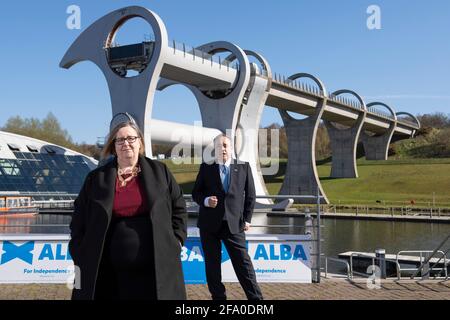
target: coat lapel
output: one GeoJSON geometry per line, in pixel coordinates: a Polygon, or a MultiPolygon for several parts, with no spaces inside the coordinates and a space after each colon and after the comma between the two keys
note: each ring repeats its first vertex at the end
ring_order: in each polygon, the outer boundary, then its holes
{"type": "Polygon", "coordinates": [[[212,167],[213,173],[212,171],[212,176],[215,177],[216,181],[216,182],[220,187],[223,192],[225,192],[225,190],[224,190],[220,174],[220,166],[217,162],[213,164],[212,167]]]}
{"type": "Polygon", "coordinates": [[[230,175],[229,188],[229,192],[231,189],[232,183],[234,179],[235,179],[238,172],[239,166],[232,161],[230,165],[230,175]]]}
{"type": "Polygon", "coordinates": [[[152,217],[153,213],[153,208],[156,202],[164,200],[165,202],[167,198],[163,196],[162,192],[165,192],[161,188],[160,178],[156,177],[154,170],[147,161],[144,156],[139,156],[139,163],[141,168],[142,180],[149,206],[149,211],[152,217]]]}
{"type": "Polygon", "coordinates": [[[98,189],[94,191],[94,193],[92,196],[92,200],[100,205],[108,215],[108,219],[110,220],[112,215],[112,211],[115,191],[115,186],[117,175],[117,161],[118,160],[114,159],[104,166],[103,170],[99,170],[97,177],[97,183],[98,189]]]}

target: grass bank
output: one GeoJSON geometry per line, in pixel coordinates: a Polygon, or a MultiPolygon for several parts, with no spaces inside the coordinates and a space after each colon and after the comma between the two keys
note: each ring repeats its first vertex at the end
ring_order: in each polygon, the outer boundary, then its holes
{"type": "MultiPolygon", "coordinates": [[[[318,172],[324,189],[332,204],[354,204],[375,205],[382,203],[393,205],[407,205],[413,200],[418,205],[428,206],[433,204],[433,197],[437,206],[450,206],[450,159],[410,159],[379,161],[358,160],[357,166],[359,175],[358,179],[332,179],[328,177],[331,171],[331,163],[322,164],[318,166],[318,172]]],[[[186,194],[191,192],[197,174],[199,165],[192,164],[174,165],[169,159],[166,162],[186,194]]],[[[283,181],[286,167],[286,160],[280,160],[277,174],[264,177],[269,193],[277,194],[283,181]]]]}

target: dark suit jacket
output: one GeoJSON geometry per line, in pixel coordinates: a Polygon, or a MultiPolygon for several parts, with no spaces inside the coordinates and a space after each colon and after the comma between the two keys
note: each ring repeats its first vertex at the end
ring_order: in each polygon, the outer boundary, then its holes
{"type": "MultiPolygon", "coordinates": [[[[182,191],[165,165],[159,162],[140,156],[139,161],[142,176],[149,205],[149,215],[152,222],[154,245],[157,298],[172,300],[185,299],[186,295],[180,257],[180,242],[184,243],[187,236],[187,213],[182,191]]],[[[75,208],[70,226],[71,232],[71,239],[69,243],[69,249],[75,265],[79,267],[81,272],[81,289],[73,289],[72,299],[93,299],[96,281],[98,275],[105,237],[111,219],[117,172],[117,160],[114,160],[94,170],[86,177],[83,188],[75,202],[75,208]]]]}
{"type": "Polygon", "coordinates": [[[250,223],[255,202],[255,189],[250,165],[247,162],[238,164],[231,162],[230,169],[230,183],[228,193],[225,192],[220,178],[219,167],[218,163],[210,164],[202,163],[192,192],[193,200],[200,206],[198,222],[198,227],[211,232],[218,232],[225,214],[231,233],[235,234],[243,231],[245,225],[245,221],[250,223]],[[207,196],[215,196],[219,199],[216,208],[204,207],[204,200],[207,196]]]}

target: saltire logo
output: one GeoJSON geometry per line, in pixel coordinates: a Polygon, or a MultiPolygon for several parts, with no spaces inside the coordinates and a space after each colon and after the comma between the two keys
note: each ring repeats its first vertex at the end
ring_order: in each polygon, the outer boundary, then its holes
{"type": "Polygon", "coordinates": [[[3,241],[3,253],[1,259],[0,266],[8,262],[17,258],[31,265],[33,261],[33,256],[32,252],[34,249],[34,241],[30,241],[26,242],[21,245],[16,245],[9,241],[3,241]]]}

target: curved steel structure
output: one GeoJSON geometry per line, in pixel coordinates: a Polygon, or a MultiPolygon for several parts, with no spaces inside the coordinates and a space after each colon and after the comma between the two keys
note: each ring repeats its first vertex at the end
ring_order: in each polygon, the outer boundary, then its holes
{"type": "MultiPolygon", "coordinates": [[[[175,43],[171,47],[165,25],[158,15],[143,7],[129,6],[112,12],[99,19],[86,29],[74,42],[67,51],[59,65],[64,69],[82,61],[91,61],[102,71],[107,81],[111,99],[112,115],[128,112],[138,123],[145,135],[147,155],[151,156],[151,134],[149,129],[152,118],[152,109],[155,92],[177,83],[184,85],[194,93],[200,109],[203,125],[210,136],[217,130],[228,133],[234,142],[237,159],[250,162],[258,195],[267,193],[263,178],[265,168],[261,168],[258,146],[258,134],[262,113],[265,105],[278,108],[286,128],[288,136],[289,156],[286,177],[280,193],[293,194],[316,194],[318,190],[328,202],[319,180],[315,163],[315,139],[320,121],[324,120],[329,132],[333,152],[332,177],[357,177],[356,158],[356,144],[362,130],[375,133],[371,135],[362,134],[362,139],[365,144],[366,156],[381,159],[387,157],[387,148],[394,133],[409,138],[420,128],[420,121],[408,112],[397,112],[382,102],[374,102],[366,105],[362,97],[352,90],[339,90],[328,95],[322,82],[312,74],[298,73],[287,78],[273,77],[270,65],[262,55],[251,50],[244,50],[232,43],[224,41],[211,42],[190,50],[178,49],[175,43]],[[152,49],[144,55],[145,66],[136,77],[125,78],[113,69],[107,54],[120,27],[129,20],[137,17],[145,19],[153,30],[155,41],[135,45],[152,49]],[[238,69],[214,60],[214,54],[229,51],[228,61],[238,60],[238,69]],[[307,78],[315,82],[319,89],[297,84],[296,79],[307,78]],[[369,110],[377,105],[388,109],[393,118],[369,110]],[[249,62],[249,57],[253,57],[261,64],[262,74],[258,73],[249,62]],[[356,97],[358,104],[341,98],[342,94],[350,94],[356,97]],[[305,119],[298,120],[289,115],[288,111],[306,115],[305,119]],[[340,129],[332,124],[339,123],[350,128],[340,129]],[[411,117],[411,122],[397,117],[404,115],[411,117]]],[[[157,131],[159,141],[165,141],[164,124],[157,131]]],[[[172,131],[167,127],[167,142],[171,144],[172,131]]],[[[203,160],[212,161],[211,153],[203,160]]],[[[212,152],[212,145],[205,148],[212,152]]],[[[126,56],[127,61],[135,57],[126,56]]]]}
{"type": "MultiPolygon", "coordinates": [[[[256,52],[251,50],[244,50],[244,52],[247,56],[251,56],[257,59],[261,66],[264,73],[263,75],[267,77],[268,79],[267,87],[267,91],[269,91],[271,87],[272,83],[272,71],[270,65],[266,59],[263,56],[256,52]]],[[[231,61],[232,61],[236,59],[235,55],[231,54],[225,59],[231,61]]]]}
{"type": "Polygon", "coordinates": [[[135,118],[145,137],[147,154],[151,155],[151,137],[145,119],[151,119],[154,93],[156,89],[157,81],[161,73],[168,48],[168,35],[164,24],[160,17],[150,10],[136,6],[132,6],[117,10],[99,19],[86,29],[75,41],[68,50],[60,63],[61,68],[69,68],[80,61],[91,61],[102,71],[107,81],[109,89],[113,116],[119,113],[128,112],[135,118]],[[155,42],[151,58],[145,70],[135,77],[125,78],[118,75],[110,67],[103,44],[110,45],[120,27],[127,21],[138,16],[147,21],[152,28],[155,38],[155,42]]]}
{"type": "Polygon", "coordinates": [[[404,112],[397,112],[396,115],[397,117],[402,115],[406,115],[413,119],[417,125],[419,129],[421,126],[421,124],[417,117],[411,114],[412,113],[404,112]]]}
{"type": "Polygon", "coordinates": [[[377,106],[381,106],[388,110],[391,113],[392,117],[393,120],[397,121],[397,116],[393,108],[392,108],[386,104],[381,102],[374,102],[367,104],[368,111],[371,107],[377,106]]]}

